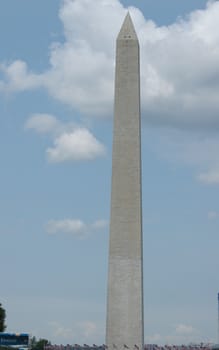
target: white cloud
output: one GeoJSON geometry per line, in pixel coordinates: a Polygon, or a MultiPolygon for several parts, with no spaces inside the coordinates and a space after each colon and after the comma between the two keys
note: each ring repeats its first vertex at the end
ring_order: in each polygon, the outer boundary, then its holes
{"type": "Polygon", "coordinates": [[[186,20],[182,20],[168,27],[154,27],[147,31],[147,25],[142,28],[140,32],[140,37],[144,43],[142,50],[142,60],[148,64],[142,66],[143,72],[143,78],[142,85],[144,110],[148,112],[147,116],[152,122],[157,123],[169,124],[180,127],[198,127],[218,125],[218,108],[217,97],[219,84],[218,75],[219,36],[215,28],[218,27],[219,3],[209,3],[206,9],[193,12],[186,20]],[[151,67],[156,73],[159,79],[158,86],[161,87],[160,80],[165,82],[169,87],[166,96],[159,90],[155,90],[154,96],[150,97],[149,93],[144,89],[151,90],[153,78],[148,82],[150,76],[147,67],[151,67]],[[207,24],[211,21],[211,25],[207,24]]]}
{"type": "Polygon", "coordinates": [[[49,325],[52,331],[52,335],[53,339],[56,339],[64,341],[69,341],[69,339],[80,339],[86,341],[90,343],[97,341],[102,336],[103,330],[101,326],[95,322],[88,320],[84,320],[86,321],[74,322],[71,327],[67,326],[64,325],[59,322],[55,321],[49,322],[49,325]]]}
{"type": "Polygon", "coordinates": [[[70,161],[80,161],[93,160],[98,157],[105,155],[106,151],[104,145],[100,143],[88,129],[74,125],[73,123],[64,123],[59,121],[55,116],[48,114],[39,114],[34,114],[26,121],[25,126],[26,129],[33,129],[35,132],[43,134],[51,134],[54,140],[54,146],[47,149],[46,152],[48,160],[55,163],[70,161]]]}
{"type": "Polygon", "coordinates": [[[209,211],[208,214],[208,218],[209,220],[213,220],[219,217],[219,212],[213,211],[209,211]]]}
{"type": "Polygon", "coordinates": [[[93,222],[95,223],[87,224],[82,221],[78,219],[64,219],[62,220],[50,220],[46,225],[46,231],[50,234],[55,234],[62,233],[71,234],[72,236],[83,237],[84,237],[97,231],[103,229],[107,226],[107,222],[104,220],[100,220],[93,222]]]}
{"type": "Polygon", "coordinates": [[[16,60],[10,64],[1,63],[0,66],[0,72],[4,73],[5,79],[5,80],[0,82],[0,91],[7,93],[10,92],[19,92],[35,88],[42,86],[43,80],[44,80],[43,76],[35,74],[29,71],[26,62],[20,60],[16,60]]]}
{"type": "Polygon", "coordinates": [[[181,131],[172,129],[173,130],[165,130],[165,133],[160,133],[159,131],[153,132],[153,142],[148,141],[147,146],[153,148],[153,152],[157,153],[159,157],[163,158],[169,162],[174,164],[190,166],[195,174],[193,178],[206,185],[219,185],[219,161],[218,157],[219,149],[219,142],[217,133],[186,133],[185,130],[181,131]]]}
{"type": "Polygon", "coordinates": [[[65,340],[71,338],[75,336],[75,332],[74,328],[72,328],[66,327],[59,323],[60,322],[53,321],[48,323],[50,324],[49,325],[52,329],[52,336],[55,338],[61,339],[65,340]]]}
{"type": "MultiPolygon", "coordinates": [[[[159,125],[173,126],[177,128],[194,130],[201,129],[205,132],[211,130],[217,131],[219,127],[219,32],[218,28],[219,8],[219,1],[209,1],[205,9],[194,11],[184,19],[180,19],[171,25],[158,27],[153,21],[145,19],[142,14],[137,8],[131,7],[130,11],[139,37],[141,49],[141,85],[142,113],[148,123],[159,125]]],[[[39,74],[32,72],[24,61],[17,60],[9,64],[5,63],[0,63],[0,70],[4,78],[0,82],[0,92],[17,92],[38,88],[46,89],[51,96],[77,110],[90,116],[103,116],[112,115],[113,101],[115,40],[127,9],[117,0],[63,0],[60,7],[59,16],[63,25],[65,38],[64,42],[52,43],[49,53],[50,65],[49,69],[39,74]]],[[[173,148],[167,156],[179,162],[197,167],[196,179],[205,184],[219,184],[219,164],[218,160],[219,144],[215,133],[202,140],[197,136],[188,142],[168,141],[162,152],[172,143],[173,148]]],[[[63,129],[54,136],[54,146],[47,149],[47,157],[50,162],[57,162],[83,160],[89,160],[104,155],[104,147],[86,128],[67,128],[62,124],[63,129]]],[[[37,118],[28,121],[26,126],[38,132],[47,132],[52,126],[48,120],[37,118]]]]}
{"type": "Polygon", "coordinates": [[[179,324],[177,325],[175,330],[177,334],[185,335],[190,334],[192,334],[196,332],[194,328],[192,326],[183,324],[179,324]]]}
{"type": "MultiPolygon", "coordinates": [[[[141,45],[142,98],[143,112],[152,123],[167,123],[178,126],[186,126],[218,125],[218,108],[219,77],[217,73],[219,69],[219,38],[218,29],[219,3],[210,2],[205,10],[193,12],[186,20],[177,22],[168,27],[158,27],[151,21],[146,21],[139,10],[132,7],[130,10],[138,32],[141,45]]],[[[62,45],[55,45],[51,52],[51,67],[46,80],[47,87],[52,95],[86,113],[93,114],[110,114],[113,103],[114,51],[115,39],[127,10],[117,1],[105,1],[69,0],[64,2],[60,12],[60,17],[64,26],[67,41],[62,45]]]]}
{"type": "MultiPolygon", "coordinates": [[[[218,103],[219,85],[219,34],[218,27],[219,5],[217,1],[210,1],[204,10],[193,11],[185,20],[179,20],[171,25],[159,27],[153,22],[145,19],[138,9],[131,7],[130,11],[137,30],[141,46],[141,76],[143,113],[151,123],[197,128],[204,127],[214,128],[219,126],[219,107],[218,103]]],[[[113,100],[114,56],[115,39],[127,11],[118,0],[64,0],[61,5],[59,15],[64,27],[65,43],[52,43],[50,51],[50,68],[41,74],[31,73],[24,61],[16,61],[9,65],[1,64],[1,70],[5,75],[5,79],[0,82],[0,90],[13,91],[21,91],[38,87],[46,88],[53,97],[89,115],[108,115],[112,113],[113,100]]]]}
{"type": "Polygon", "coordinates": [[[89,321],[85,321],[79,324],[79,325],[82,331],[82,336],[83,334],[84,338],[89,339],[95,335],[96,335],[98,327],[97,327],[96,323],[89,321]]]}
{"type": "Polygon", "coordinates": [[[192,342],[199,343],[202,341],[200,337],[200,332],[198,331],[190,325],[185,325],[187,324],[180,323],[175,326],[170,333],[162,334],[157,333],[151,336],[146,336],[146,342],[150,343],[163,344],[163,343],[168,344],[188,344],[192,342]]]}
{"type": "Polygon", "coordinates": [[[64,133],[57,137],[54,141],[54,147],[47,149],[47,154],[49,161],[54,162],[74,161],[85,160],[92,160],[96,158],[105,154],[105,148],[87,129],[83,128],[79,128],[68,133],[64,133]]]}
{"type": "Polygon", "coordinates": [[[213,185],[217,184],[218,186],[219,182],[219,169],[214,169],[216,170],[210,170],[204,173],[201,173],[198,177],[199,180],[204,183],[209,185],[213,185]]]}
{"type": "Polygon", "coordinates": [[[105,220],[99,220],[95,221],[92,225],[93,229],[98,229],[96,230],[102,229],[108,226],[108,222],[105,220]]]}
{"type": "Polygon", "coordinates": [[[150,344],[155,344],[160,343],[160,342],[162,338],[160,334],[156,333],[150,336],[151,335],[145,335],[145,343],[150,344]]]}
{"type": "Polygon", "coordinates": [[[33,114],[27,121],[25,125],[26,128],[28,129],[32,129],[39,133],[50,133],[55,131],[60,128],[61,124],[57,119],[57,118],[52,115],[48,114],[41,114],[37,113],[39,114],[33,114]]]}
{"type": "Polygon", "coordinates": [[[52,220],[48,222],[46,228],[47,232],[51,234],[55,234],[60,232],[69,233],[75,236],[80,236],[85,234],[87,230],[87,226],[80,220],[66,219],[64,220],[52,220]]]}

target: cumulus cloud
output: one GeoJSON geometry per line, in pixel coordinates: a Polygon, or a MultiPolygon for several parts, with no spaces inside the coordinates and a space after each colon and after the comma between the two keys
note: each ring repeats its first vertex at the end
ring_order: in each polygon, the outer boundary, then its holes
{"type": "Polygon", "coordinates": [[[54,140],[54,146],[47,149],[46,151],[47,157],[50,162],[56,163],[70,161],[80,161],[93,160],[98,157],[105,155],[106,151],[104,145],[100,143],[88,129],[77,126],[72,123],[64,123],[59,121],[55,116],[48,114],[34,114],[26,121],[25,126],[26,129],[32,129],[36,132],[42,134],[51,134],[54,140]]]}
{"type": "MultiPolygon", "coordinates": [[[[183,130],[206,131],[212,130],[216,133],[219,128],[219,33],[218,29],[219,7],[219,1],[209,1],[204,10],[196,10],[168,26],[159,26],[149,19],[145,19],[141,11],[134,7],[129,8],[139,38],[141,51],[141,89],[142,113],[145,120],[148,124],[169,126],[183,130]]],[[[24,61],[19,60],[9,63],[0,63],[0,70],[2,78],[0,82],[0,92],[4,93],[17,92],[39,88],[45,89],[51,96],[87,116],[99,116],[104,117],[112,115],[115,55],[115,40],[127,10],[118,0],[62,0],[59,12],[59,18],[63,25],[64,35],[64,41],[51,44],[49,51],[49,67],[46,71],[38,73],[31,70],[24,61]]],[[[172,141],[173,150],[168,156],[197,167],[196,180],[208,185],[219,184],[219,165],[218,161],[219,143],[216,136],[208,133],[208,137],[202,140],[197,137],[179,145],[178,140],[172,141]]],[[[57,162],[83,160],[89,160],[105,154],[104,146],[85,128],[63,128],[61,133],[59,124],[59,131],[54,134],[53,145],[46,150],[47,158],[50,162],[57,162]]],[[[26,127],[41,133],[46,133],[53,128],[57,127],[56,121],[44,116],[32,117],[26,127]]],[[[167,149],[169,141],[162,150],[162,154],[167,149]]]]}
{"type": "Polygon", "coordinates": [[[103,220],[99,220],[94,222],[95,223],[87,224],[82,221],[78,219],[65,219],[63,220],[50,220],[46,225],[46,230],[49,234],[53,234],[64,233],[72,235],[72,236],[83,237],[87,235],[91,234],[99,230],[104,229],[107,225],[107,221],[103,220]]]}
{"type": "Polygon", "coordinates": [[[0,82],[0,92],[6,92],[4,93],[15,92],[19,92],[43,86],[42,85],[44,80],[43,75],[36,74],[29,71],[26,62],[20,60],[16,60],[10,64],[2,63],[0,63],[0,71],[4,76],[4,80],[0,82]]]}
{"type": "Polygon", "coordinates": [[[87,129],[83,128],[79,128],[69,133],[64,133],[55,139],[54,143],[54,147],[47,149],[47,154],[49,161],[54,162],[74,161],[83,160],[92,160],[96,158],[105,154],[105,148],[87,129]]]}
{"type": "Polygon", "coordinates": [[[163,27],[159,28],[151,24],[151,30],[147,30],[148,22],[140,31],[140,39],[144,42],[142,50],[142,60],[147,64],[142,66],[143,72],[142,88],[143,92],[143,106],[149,120],[154,123],[184,127],[202,128],[203,126],[211,128],[218,124],[218,105],[217,101],[219,77],[218,72],[219,36],[216,29],[219,12],[219,6],[218,2],[209,2],[206,9],[195,11],[188,16],[185,20],[181,20],[168,27],[163,27]],[[153,94],[149,93],[154,82],[156,87],[153,94]],[[156,79],[151,76],[150,69],[155,75],[156,79]],[[164,89],[160,89],[165,82],[164,89]],[[146,34],[150,32],[150,37],[146,34]]]}
{"type": "Polygon", "coordinates": [[[39,133],[50,133],[55,131],[58,129],[60,129],[61,125],[57,118],[52,115],[48,114],[33,114],[27,121],[25,125],[25,128],[28,129],[32,129],[39,133]]]}
{"type": "MultiPolygon", "coordinates": [[[[179,20],[171,25],[158,27],[153,21],[144,18],[141,12],[136,7],[130,7],[130,11],[137,30],[141,46],[141,78],[143,114],[149,123],[171,125],[178,127],[202,128],[203,127],[214,128],[219,126],[219,108],[218,104],[219,84],[219,34],[218,27],[219,5],[218,1],[209,1],[204,10],[198,10],[193,12],[184,19],[179,20]]],[[[5,77],[0,83],[0,91],[19,91],[41,87],[45,88],[53,97],[84,113],[91,115],[108,115],[112,113],[113,97],[114,63],[115,39],[127,10],[118,0],[64,0],[60,6],[59,16],[64,28],[65,42],[53,43],[50,49],[50,66],[48,70],[39,74],[31,72],[24,61],[16,61],[10,64],[1,64],[0,68],[5,77]]]]}
{"type": "Polygon", "coordinates": [[[160,134],[159,132],[153,133],[153,143],[151,142],[147,144],[151,149],[161,157],[171,163],[181,165],[185,165],[191,167],[194,174],[194,178],[198,181],[206,185],[219,185],[219,161],[218,157],[219,149],[219,142],[217,133],[185,133],[185,131],[181,131],[172,129],[174,130],[166,130],[165,133],[160,134]]]}

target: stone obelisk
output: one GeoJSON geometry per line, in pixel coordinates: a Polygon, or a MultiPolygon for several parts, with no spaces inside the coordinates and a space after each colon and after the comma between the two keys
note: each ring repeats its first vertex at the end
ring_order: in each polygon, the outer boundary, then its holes
{"type": "Polygon", "coordinates": [[[141,140],[140,117],[140,79],[139,56],[139,42],[131,18],[128,12],[117,39],[116,56],[115,91],[114,112],[114,129],[112,169],[111,213],[110,228],[109,264],[108,279],[107,319],[106,332],[106,343],[109,350],[123,349],[142,350],[143,346],[143,273],[142,231],[141,173],[141,140]]]}

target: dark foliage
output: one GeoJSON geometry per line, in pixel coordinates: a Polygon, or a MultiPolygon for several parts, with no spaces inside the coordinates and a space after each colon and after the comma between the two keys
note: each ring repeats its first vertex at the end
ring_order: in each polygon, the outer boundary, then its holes
{"type": "Polygon", "coordinates": [[[46,339],[42,339],[36,340],[36,339],[34,336],[30,341],[31,349],[34,350],[44,350],[46,345],[50,345],[51,344],[50,341],[49,341],[46,339]]]}
{"type": "Polygon", "coordinates": [[[3,307],[2,306],[1,302],[0,304],[0,332],[4,332],[6,328],[5,321],[6,317],[6,313],[3,307]]]}

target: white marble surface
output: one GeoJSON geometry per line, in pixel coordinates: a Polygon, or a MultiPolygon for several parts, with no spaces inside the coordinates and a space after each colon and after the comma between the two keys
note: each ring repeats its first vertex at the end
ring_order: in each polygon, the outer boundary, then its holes
{"type": "Polygon", "coordinates": [[[141,183],[141,147],[140,116],[140,85],[139,62],[139,43],[131,19],[128,13],[117,39],[116,60],[115,89],[114,124],[113,158],[112,165],[112,182],[111,207],[109,262],[108,283],[107,319],[106,334],[106,343],[109,349],[125,349],[126,345],[130,349],[142,349],[143,345],[143,287],[142,254],[142,224],[141,183]]]}

